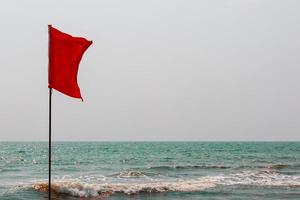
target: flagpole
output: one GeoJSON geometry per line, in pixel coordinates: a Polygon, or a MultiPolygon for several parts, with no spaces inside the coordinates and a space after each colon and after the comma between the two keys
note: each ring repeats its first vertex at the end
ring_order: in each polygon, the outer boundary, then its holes
{"type": "Polygon", "coordinates": [[[48,187],[48,199],[51,200],[51,116],[52,112],[51,114],[52,108],[52,88],[49,88],[49,152],[48,150],[49,156],[49,164],[48,162],[49,166],[48,187]]]}

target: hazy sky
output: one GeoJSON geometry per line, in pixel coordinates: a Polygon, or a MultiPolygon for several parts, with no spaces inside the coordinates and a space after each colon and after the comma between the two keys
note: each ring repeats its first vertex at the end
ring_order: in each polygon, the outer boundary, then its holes
{"type": "Polygon", "coordinates": [[[48,140],[48,93],[47,82],[48,52],[48,23],[67,33],[93,40],[93,44],[87,51],[81,63],[78,77],[84,102],[63,95],[55,91],[53,97],[53,140],[60,140],[243,140],[300,140],[300,1],[294,0],[129,0],[84,1],[66,0],[55,1],[25,0],[9,0],[1,2],[0,13],[0,95],[0,141],[9,140],[48,140]]]}

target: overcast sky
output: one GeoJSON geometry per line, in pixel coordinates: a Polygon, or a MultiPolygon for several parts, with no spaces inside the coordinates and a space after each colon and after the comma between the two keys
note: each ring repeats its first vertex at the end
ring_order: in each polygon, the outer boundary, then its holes
{"type": "Polygon", "coordinates": [[[300,140],[300,1],[292,0],[138,0],[77,1],[73,0],[48,1],[32,0],[8,0],[1,2],[0,13],[0,115],[0,141],[13,140],[48,140],[48,93],[47,82],[48,52],[48,24],[73,35],[86,37],[94,42],[85,54],[81,63],[78,78],[84,102],[63,95],[55,90],[53,96],[53,140],[120,140],[193,140],[205,141],[210,140],[300,140]]]}

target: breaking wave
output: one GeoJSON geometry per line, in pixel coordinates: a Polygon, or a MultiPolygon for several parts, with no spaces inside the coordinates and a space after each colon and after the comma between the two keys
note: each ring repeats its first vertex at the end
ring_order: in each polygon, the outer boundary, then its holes
{"type": "MultiPolygon", "coordinates": [[[[215,184],[209,182],[198,180],[191,180],[187,181],[167,182],[160,182],[138,183],[113,183],[95,184],[91,184],[78,181],[58,181],[53,183],[51,187],[54,193],[59,194],[69,195],[77,197],[90,197],[105,196],[110,195],[116,193],[121,193],[129,195],[141,193],[156,193],[178,191],[184,191],[188,192],[197,191],[203,190],[215,186],[215,184]]],[[[34,189],[39,191],[46,192],[48,189],[48,183],[37,183],[32,185],[34,189]]]]}
{"type": "MultiPolygon", "coordinates": [[[[185,180],[177,180],[179,179],[170,180],[152,181],[140,183],[129,182],[123,183],[88,183],[78,180],[59,180],[54,182],[52,186],[53,192],[59,195],[69,195],[77,197],[97,197],[108,196],[117,193],[121,193],[129,195],[141,193],[150,193],[173,192],[185,192],[202,191],[213,187],[222,186],[243,185],[254,186],[289,187],[300,187],[300,176],[293,176],[280,174],[273,170],[249,171],[243,171],[227,175],[211,176],[206,176],[195,179],[185,180]]],[[[38,191],[45,192],[48,190],[48,185],[44,182],[39,182],[31,185],[30,187],[38,191]]]]}
{"type": "Polygon", "coordinates": [[[243,171],[232,174],[225,176],[221,175],[221,176],[204,177],[205,180],[209,179],[211,181],[217,184],[218,185],[240,185],[261,186],[276,186],[281,187],[279,186],[288,187],[300,187],[300,176],[293,176],[281,174],[273,170],[266,170],[256,171],[246,170],[248,171],[243,171]]]}

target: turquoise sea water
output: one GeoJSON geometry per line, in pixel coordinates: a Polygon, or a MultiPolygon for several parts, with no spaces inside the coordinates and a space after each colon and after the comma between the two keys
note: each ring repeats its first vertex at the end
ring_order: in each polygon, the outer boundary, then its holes
{"type": "MultiPolygon", "coordinates": [[[[79,199],[100,199],[117,200],[124,199],[159,200],[164,199],[168,200],[187,199],[191,200],[223,199],[227,200],[246,199],[300,199],[300,142],[54,142],[53,147],[53,163],[52,167],[54,199],[74,200],[79,199]]],[[[42,189],[46,187],[48,172],[48,154],[47,143],[39,142],[26,143],[0,142],[0,200],[47,199],[47,192],[42,189]]]]}

